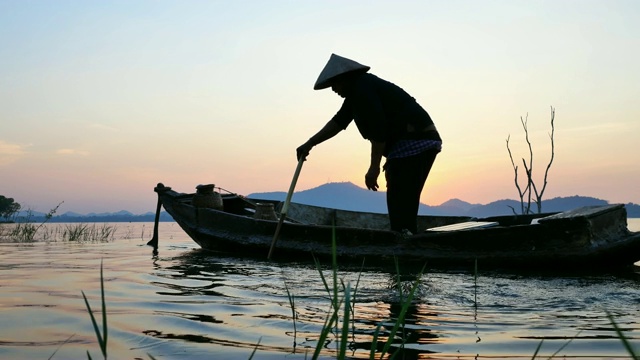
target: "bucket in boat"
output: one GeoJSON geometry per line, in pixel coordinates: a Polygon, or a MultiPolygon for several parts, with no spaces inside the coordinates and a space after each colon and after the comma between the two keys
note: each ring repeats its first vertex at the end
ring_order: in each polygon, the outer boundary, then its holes
{"type": "Polygon", "coordinates": [[[223,210],[223,202],[220,193],[214,191],[215,185],[213,184],[208,184],[206,185],[200,185],[196,186],[196,192],[192,199],[192,205],[199,208],[212,208],[218,210],[223,210]]]}
{"type": "Polygon", "coordinates": [[[257,203],[256,206],[256,210],[254,216],[254,218],[258,219],[267,220],[278,220],[274,209],[274,205],[271,203],[257,203]]]}

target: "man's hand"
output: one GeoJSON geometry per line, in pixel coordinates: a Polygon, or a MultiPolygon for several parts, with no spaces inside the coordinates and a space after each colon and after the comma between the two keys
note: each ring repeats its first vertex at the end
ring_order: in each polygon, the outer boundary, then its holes
{"type": "Polygon", "coordinates": [[[306,142],[302,145],[297,148],[296,151],[298,162],[301,159],[306,160],[306,158],[309,154],[310,150],[315,146],[331,138],[337,134],[344,129],[339,126],[331,119],[319,132],[314,135],[306,142]]]}
{"type": "Polygon", "coordinates": [[[371,160],[369,169],[365,177],[365,183],[368,189],[376,192],[379,187],[377,180],[380,173],[380,164],[383,152],[386,144],[383,142],[375,141],[371,140],[371,160]]]}
{"type": "Polygon", "coordinates": [[[376,192],[379,187],[378,182],[377,184],[377,179],[380,173],[380,168],[375,166],[371,166],[373,167],[370,167],[366,175],[365,176],[365,183],[368,189],[376,192]]]}
{"type": "Polygon", "coordinates": [[[308,143],[310,142],[307,142],[297,148],[296,151],[298,162],[301,158],[306,160],[306,158],[309,154],[310,151],[313,147],[314,146],[308,143]]]}

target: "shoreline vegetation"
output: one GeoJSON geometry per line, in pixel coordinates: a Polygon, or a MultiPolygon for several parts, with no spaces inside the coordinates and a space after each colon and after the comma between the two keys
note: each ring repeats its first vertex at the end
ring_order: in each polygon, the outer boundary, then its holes
{"type": "MultiPolygon", "coordinates": [[[[26,222],[22,223],[15,223],[11,228],[7,228],[0,226],[0,242],[20,243],[49,242],[65,241],[82,243],[91,242],[109,242],[116,239],[117,226],[108,224],[103,224],[99,225],[95,223],[90,225],[86,223],[62,224],[54,226],[42,227],[43,224],[39,224],[32,222],[26,222]]],[[[130,231],[129,232],[117,238],[128,239],[138,238],[130,231]]],[[[144,240],[144,227],[140,236],[144,240]]]]}
{"type": "MultiPolygon", "coordinates": [[[[7,223],[0,223],[0,242],[19,243],[48,242],[64,241],[81,243],[92,242],[109,242],[115,240],[117,235],[117,239],[131,239],[138,238],[138,234],[135,234],[131,228],[127,227],[123,230],[116,225],[108,223],[84,223],[86,222],[50,224],[45,226],[54,211],[53,209],[42,221],[32,218],[26,218],[23,222],[7,223]]],[[[144,241],[146,241],[145,227],[143,225],[139,238],[144,241]]]]}
{"type": "MultiPolygon", "coordinates": [[[[155,218],[155,214],[151,213],[136,215],[132,214],[128,215],[101,215],[97,216],[91,215],[79,215],[75,216],[61,215],[52,217],[46,222],[53,223],[115,223],[138,222],[154,222],[155,218]]],[[[47,216],[38,214],[26,215],[20,215],[9,221],[0,221],[0,224],[24,223],[27,222],[36,223],[43,222],[47,216]]],[[[169,214],[162,210],[159,220],[161,222],[173,222],[174,220],[169,214]]]]}

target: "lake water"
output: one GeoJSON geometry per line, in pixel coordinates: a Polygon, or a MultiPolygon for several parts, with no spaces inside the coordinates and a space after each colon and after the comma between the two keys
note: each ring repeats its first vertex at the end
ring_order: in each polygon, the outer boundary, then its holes
{"type": "MultiPolygon", "coordinates": [[[[278,263],[237,258],[204,252],[174,223],[161,223],[158,256],[145,244],[151,237],[152,223],[115,223],[116,233],[109,242],[40,241],[33,243],[0,243],[0,359],[87,359],[87,350],[95,360],[103,358],[82,295],[83,290],[100,321],[100,267],[103,263],[108,327],[108,357],[112,359],[149,359],[148,354],[158,359],[249,359],[255,349],[254,359],[310,359],[330,308],[329,298],[317,269],[307,263],[278,263]],[[293,296],[297,318],[294,323],[287,288],[293,296]]],[[[559,351],[555,357],[622,358],[628,355],[605,313],[611,312],[636,351],[640,354],[640,273],[636,270],[613,274],[579,274],[557,276],[529,274],[509,274],[479,271],[477,280],[471,270],[467,272],[430,272],[421,276],[422,283],[407,314],[406,347],[396,359],[424,359],[531,358],[542,342],[538,355],[546,358],[559,351]]],[[[387,331],[400,311],[399,297],[392,270],[340,268],[338,276],[353,287],[357,284],[355,311],[347,353],[351,358],[368,359],[372,335],[380,322],[387,331]]],[[[338,343],[335,331],[329,335],[324,346],[323,358],[334,358],[338,343]]],[[[640,231],[640,219],[629,219],[629,227],[640,231]]],[[[55,231],[66,224],[47,224],[50,233],[55,231]]]]}

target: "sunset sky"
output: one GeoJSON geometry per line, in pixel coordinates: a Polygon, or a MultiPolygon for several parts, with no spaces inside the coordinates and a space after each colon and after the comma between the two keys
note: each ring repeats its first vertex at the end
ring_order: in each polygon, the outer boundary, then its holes
{"type": "MultiPolygon", "coordinates": [[[[46,212],[64,200],[59,212],[73,211],[81,213],[126,210],[139,213],[155,210],[154,186],[159,182],[183,192],[192,192],[197,184],[210,183],[240,194],[288,190],[296,166],[295,149],[329,121],[343,100],[329,90],[313,91],[313,84],[332,52],[370,66],[371,72],[404,88],[431,114],[445,142],[421,197],[424,204],[437,205],[452,198],[484,204],[501,199],[518,199],[513,170],[505,144],[508,137],[517,162],[529,156],[520,119],[528,115],[529,134],[534,154],[534,178],[540,188],[550,155],[550,108],[555,107],[555,154],[544,198],[581,195],[622,203],[640,203],[640,0],[588,0],[296,1],[143,1],[52,1],[0,0],[0,195],[13,198],[25,208],[46,212]]],[[[295,190],[304,190],[327,183],[349,181],[363,188],[369,159],[369,146],[353,124],[335,138],[314,148],[303,167],[295,190]]]]}

